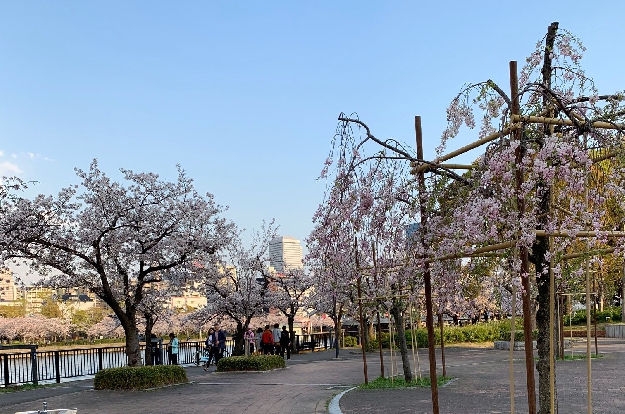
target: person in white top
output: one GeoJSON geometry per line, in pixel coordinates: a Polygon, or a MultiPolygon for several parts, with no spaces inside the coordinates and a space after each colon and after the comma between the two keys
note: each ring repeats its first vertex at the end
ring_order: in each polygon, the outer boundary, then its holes
{"type": "Polygon", "coordinates": [[[281,331],[277,322],[275,325],[274,323],[274,328],[272,331],[274,343],[274,355],[279,355],[281,351],[280,338],[281,340],[281,331]]]}

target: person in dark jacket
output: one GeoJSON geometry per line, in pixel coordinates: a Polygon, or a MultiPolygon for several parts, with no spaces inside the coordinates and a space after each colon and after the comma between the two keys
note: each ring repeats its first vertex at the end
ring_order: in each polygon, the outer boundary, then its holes
{"type": "Polygon", "coordinates": [[[226,346],[226,333],[222,330],[218,324],[214,325],[215,332],[214,337],[216,341],[214,342],[213,346],[217,348],[217,352],[215,354],[215,365],[217,365],[219,361],[223,356],[226,346]]]}
{"type": "Polygon", "coordinates": [[[289,333],[286,326],[283,326],[282,329],[280,339],[280,353],[281,357],[285,358],[285,350],[286,352],[287,358],[285,359],[289,360],[290,359],[291,349],[291,342],[289,333]]]}

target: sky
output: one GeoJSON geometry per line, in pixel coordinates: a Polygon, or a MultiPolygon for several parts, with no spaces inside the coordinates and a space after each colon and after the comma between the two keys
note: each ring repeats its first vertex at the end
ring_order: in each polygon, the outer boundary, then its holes
{"type": "MultiPolygon", "coordinates": [[[[37,182],[34,192],[53,195],[62,188],[79,182],[73,168],[87,169],[95,157],[106,174],[119,178],[119,168],[156,173],[166,179],[175,179],[177,163],[185,169],[201,193],[212,192],[217,202],[230,208],[224,215],[246,230],[259,229],[262,221],[277,220],[281,234],[304,240],[313,228],[312,217],[322,199],[326,183],[317,179],[330,150],[339,113],[357,113],[377,137],[414,143],[414,115],[422,116],[426,160],[432,158],[446,124],[446,107],[464,84],[492,79],[507,90],[508,61],[517,60],[521,66],[553,20],[580,38],[588,50],[582,63],[602,94],[625,90],[625,55],[620,53],[625,34],[625,2],[617,1],[552,1],[310,1],[47,1],[0,1],[0,174],[37,182]]],[[[447,146],[452,150],[475,139],[478,132],[467,130],[447,146]]]]}

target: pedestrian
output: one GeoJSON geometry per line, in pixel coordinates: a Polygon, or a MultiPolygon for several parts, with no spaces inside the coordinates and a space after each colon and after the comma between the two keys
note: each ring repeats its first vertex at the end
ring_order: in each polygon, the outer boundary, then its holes
{"type": "Polygon", "coordinates": [[[223,356],[225,350],[226,344],[226,335],[225,331],[221,330],[219,324],[215,324],[214,328],[215,330],[213,347],[217,349],[217,351],[215,354],[215,365],[217,366],[218,362],[223,356]]]}
{"type": "Polygon", "coordinates": [[[256,331],[255,338],[256,346],[256,350],[259,355],[263,352],[261,340],[263,332],[263,331],[262,327],[258,327],[256,331]]]}
{"type": "Polygon", "coordinates": [[[262,335],[262,342],[263,354],[266,355],[273,354],[274,348],[274,341],[272,332],[270,328],[270,325],[266,325],[262,335]]]}
{"type": "Polygon", "coordinates": [[[286,326],[283,326],[282,329],[280,338],[281,350],[280,354],[284,359],[285,355],[285,350],[286,352],[286,359],[290,361],[291,349],[291,344],[290,335],[288,331],[286,326]]]}
{"type": "Polygon", "coordinates": [[[279,328],[279,324],[275,322],[273,331],[272,332],[274,344],[274,354],[276,355],[281,354],[281,345],[280,343],[281,331],[279,328]]]}
{"type": "Polygon", "coordinates": [[[207,338],[205,342],[205,355],[208,355],[208,359],[205,363],[205,365],[204,370],[207,371],[214,357],[213,347],[214,333],[215,332],[213,328],[209,328],[209,329],[207,338]]]}
{"type": "Polygon", "coordinates": [[[178,365],[179,342],[178,338],[177,338],[173,332],[169,334],[170,342],[168,346],[169,359],[169,363],[172,365],[178,365]]]}
{"type": "Polygon", "coordinates": [[[160,341],[157,337],[153,332],[151,335],[150,343],[152,356],[152,365],[161,365],[162,363],[162,351],[161,347],[162,343],[162,338],[160,341]]]}
{"type": "Polygon", "coordinates": [[[251,327],[248,327],[248,329],[244,334],[245,345],[247,349],[246,355],[253,355],[254,351],[254,332],[251,327]]]}

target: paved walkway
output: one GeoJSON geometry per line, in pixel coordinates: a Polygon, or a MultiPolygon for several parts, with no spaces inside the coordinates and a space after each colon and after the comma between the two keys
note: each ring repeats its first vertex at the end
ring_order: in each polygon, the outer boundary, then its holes
{"type": "MultiPolygon", "coordinates": [[[[334,351],[297,354],[289,361],[287,369],[263,373],[224,373],[206,372],[197,367],[188,367],[187,372],[192,384],[173,386],[151,391],[94,391],[92,380],[65,383],[60,386],[0,395],[0,414],[41,409],[43,401],[47,401],[49,408],[78,408],[79,414],[102,413],[113,414],[156,413],[253,413],[257,414],[296,413],[325,413],[330,399],[335,395],[363,381],[362,355],[342,349],[340,359],[334,360],[334,351]]],[[[457,348],[446,348],[447,374],[458,379],[439,389],[440,413],[510,413],[508,358],[509,352],[491,349],[457,348]]],[[[625,413],[625,401],[622,397],[625,386],[625,341],[600,339],[599,351],[606,357],[593,360],[593,413],[625,413]]],[[[351,390],[340,399],[340,408],[343,413],[431,413],[430,389],[398,390],[351,390]]],[[[586,361],[560,361],[557,367],[560,413],[586,413],[586,361]]],[[[527,412],[523,352],[515,351],[514,356],[515,378],[515,408],[518,413],[527,412]]],[[[368,354],[368,371],[370,380],[379,376],[379,360],[376,354],[368,354]]],[[[420,350],[422,375],[427,376],[427,350],[420,350]]],[[[575,352],[585,352],[585,342],[575,344],[575,352]]],[[[386,356],[386,373],[391,372],[386,356]]]]}

